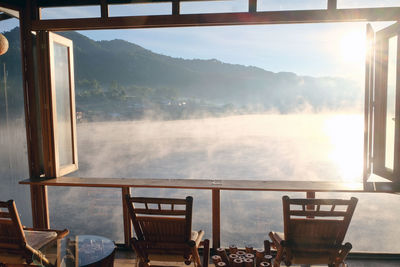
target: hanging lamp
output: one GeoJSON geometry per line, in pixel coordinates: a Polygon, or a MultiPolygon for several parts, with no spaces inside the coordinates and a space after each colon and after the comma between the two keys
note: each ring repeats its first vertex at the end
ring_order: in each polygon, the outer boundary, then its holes
{"type": "Polygon", "coordinates": [[[9,47],[9,44],[7,39],[4,35],[0,33],[0,55],[2,55],[6,53],[9,47]]]}

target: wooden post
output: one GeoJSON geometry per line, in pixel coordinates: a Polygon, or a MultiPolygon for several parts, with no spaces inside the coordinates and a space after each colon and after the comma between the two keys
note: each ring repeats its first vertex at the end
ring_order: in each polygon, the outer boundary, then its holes
{"type": "Polygon", "coordinates": [[[337,8],[337,0],[328,0],[328,10],[336,10],[337,8]]]}
{"type": "Polygon", "coordinates": [[[220,190],[218,189],[212,189],[212,228],[213,244],[213,248],[216,249],[220,247],[220,190]]]}
{"type": "MultiPolygon", "coordinates": [[[[41,160],[40,136],[39,121],[40,116],[36,94],[34,71],[35,67],[34,61],[33,40],[31,30],[32,20],[40,19],[40,12],[36,5],[36,1],[31,1],[27,0],[25,8],[21,10],[20,18],[21,40],[21,49],[23,65],[24,96],[27,143],[29,170],[29,175],[30,179],[38,179],[42,173],[41,160]]],[[[47,187],[42,185],[30,185],[31,197],[32,217],[33,227],[46,229],[50,227],[48,210],[47,187]]]]}
{"type": "Polygon", "coordinates": [[[32,19],[35,20],[40,20],[41,16],[41,8],[39,8],[37,4],[37,0],[33,0],[30,2],[32,2],[31,6],[32,10],[32,19]]]}
{"type": "Polygon", "coordinates": [[[253,13],[257,12],[257,0],[249,0],[249,12],[253,13]]]}
{"type": "Polygon", "coordinates": [[[107,0],[101,0],[100,6],[101,8],[101,17],[103,20],[107,19],[109,15],[109,11],[108,7],[107,0]]]}
{"type": "Polygon", "coordinates": [[[309,199],[315,199],[316,193],[313,191],[307,191],[306,194],[306,198],[309,199]]]}
{"type": "Polygon", "coordinates": [[[46,186],[40,185],[32,185],[30,186],[31,192],[31,196],[32,216],[33,226],[36,228],[49,229],[50,227],[48,207],[47,188],[46,186]]]}
{"type": "MultiPolygon", "coordinates": [[[[316,193],[311,191],[307,191],[309,192],[306,192],[306,198],[309,199],[315,199],[316,193]]],[[[306,208],[306,210],[313,210],[315,209],[315,205],[307,205],[306,208]]],[[[307,216],[307,218],[314,218],[314,216],[307,216]]]]}
{"type": "Polygon", "coordinates": [[[130,242],[132,230],[130,218],[128,212],[128,208],[125,201],[125,195],[129,195],[130,193],[130,188],[128,187],[122,187],[122,200],[123,216],[124,232],[124,236],[125,246],[128,247],[130,246],[130,242]]]}
{"type": "Polygon", "coordinates": [[[180,13],[180,1],[178,0],[173,0],[172,3],[172,15],[179,15],[180,13]]]}
{"type": "Polygon", "coordinates": [[[27,8],[21,11],[20,20],[21,41],[22,69],[23,76],[25,113],[27,144],[29,168],[29,173],[30,179],[39,177],[41,173],[40,166],[40,153],[38,121],[38,117],[39,117],[35,91],[34,65],[33,52],[33,38],[30,30],[31,26],[31,13],[29,8],[31,1],[27,1],[27,8]]]}

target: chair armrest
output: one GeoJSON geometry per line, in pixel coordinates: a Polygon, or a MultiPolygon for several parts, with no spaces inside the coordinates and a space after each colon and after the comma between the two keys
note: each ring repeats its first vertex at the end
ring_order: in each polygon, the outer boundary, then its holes
{"type": "Polygon", "coordinates": [[[346,243],[342,246],[339,254],[338,257],[341,260],[339,261],[344,261],[344,260],[347,256],[352,248],[352,247],[351,243],[348,242],[346,243]]]}
{"type": "Polygon", "coordinates": [[[270,232],[269,235],[269,236],[271,239],[273,246],[278,249],[279,248],[283,246],[285,241],[278,233],[274,232],[270,232]]]}
{"type": "Polygon", "coordinates": [[[198,235],[197,235],[196,239],[189,240],[188,243],[190,247],[195,247],[193,246],[199,247],[201,241],[204,235],[204,231],[203,230],[199,230],[201,231],[198,231],[198,235]]]}
{"type": "Polygon", "coordinates": [[[69,234],[69,230],[67,229],[62,230],[46,229],[38,228],[24,227],[23,230],[34,231],[52,232],[56,232],[57,234],[57,238],[62,238],[68,235],[69,234]]]}

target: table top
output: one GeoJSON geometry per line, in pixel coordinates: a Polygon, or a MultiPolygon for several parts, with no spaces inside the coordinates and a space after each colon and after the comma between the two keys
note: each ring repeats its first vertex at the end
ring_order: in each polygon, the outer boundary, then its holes
{"type": "Polygon", "coordinates": [[[115,251],[115,245],[113,241],[105,237],[92,235],[78,235],[76,236],[67,236],[61,239],[49,246],[42,248],[41,251],[52,263],[56,263],[57,267],[81,267],[99,262],[108,257],[115,251]]]}

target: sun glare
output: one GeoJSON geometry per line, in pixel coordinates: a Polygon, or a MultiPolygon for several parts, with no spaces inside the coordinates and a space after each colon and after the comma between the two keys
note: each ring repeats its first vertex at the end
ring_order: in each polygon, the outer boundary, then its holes
{"type": "Polygon", "coordinates": [[[340,42],[340,53],[341,57],[344,62],[353,62],[364,61],[366,48],[366,40],[365,33],[361,32],[348,32],[341,37],[340,42]]]}
{"type": "Polygon", "coordinates": [[[345,115],[332,115],[331,118],[326,121],[325,127],[326,133],[329,137],[332,145],[330,153],[330,157],[337,167],[341,179],[346,182],[361,182],[363,162],[362,154],[363,152],[363,124],[362,115],[354,114],[347,114],[345,115]]]}

